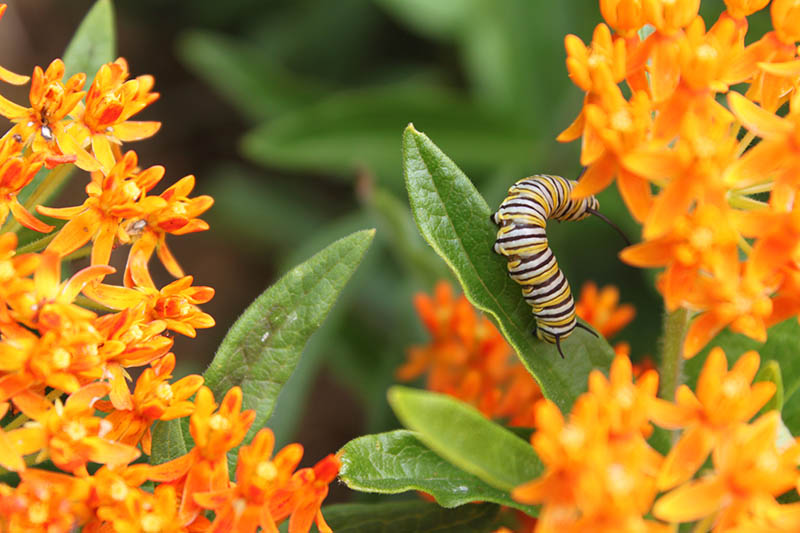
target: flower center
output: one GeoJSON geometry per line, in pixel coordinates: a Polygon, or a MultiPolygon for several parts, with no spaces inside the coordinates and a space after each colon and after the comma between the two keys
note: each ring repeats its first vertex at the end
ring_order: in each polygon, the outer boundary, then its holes
{"type": "Polygon", "coordinates": [[[156,393],[157,397],[163,401],[168,403],[172,401],[174,396],[172,389],[170,385],[164,382],[161,382],[156,389],[156,393]]]}
{"type": "Polygon", "coordinates": [[[273,462],[269,461],[262,461],[257,465],[256,474],[261,478],[270,481],[276,478],[278,474],[278,471],[273,462]]]}
{"type": "Polygon", "coordinates": [[[153,513],[149,513],[142,517],[140,522],[142,530],[146,533],[156,533],[162,530],[162,521],[160,517],[153,513]]]}
{"type": "Polygon", "coordinates": [[[78,441],[83,439],[88,436],[88,432],[84,426],[84,425],[77,421],[70,421],[65,425],[64,429],[65,433],[69,436],[72,441],[78,441]]]}
{"type": "Polygon", "coordinates": [[[690,238],[690,242],[695,249],[705,249],[712,245],[713,241],[713,233],[711,229],[706,227],[701,227],[692,232],[690,238]]]}
{"type": "Polygon", "coordinates": [[[630,131],[632,128],[633,122],[632,118],[630,114],[627,110],[623,109],[617,111],[611,115],[610,121],[612,129],[619,131],[630,131]]]}
{"type": "Polygon", "coordinates": [[[49,516],[48,508],[46,504],[42,502],[35,502],[28,508],[28,518],[31,523],[36,524],[42,524],[46,522],[49,516]]]}
{"type": "Polygon", "coordinates": [[[117,480],[112,483],[110,493],[112,500],[119,502],[125,499],[129,492],[128,486],[120,480],[117,480]]]}
{"type": "Polygon", "coordinates": [[[71,359],[71,355],[65,348],[59,347],[54,350],[52,355],[53,365],[54,367],[62,370],[68,368],[70,365],[71,359]]]}
{"type": "Polygon", "coordinates": [[[226,430],[230,428],[230,424],[228,420],[221,414],[218,413],[211,416],[209,421],[209,425],[213,430],[218,431],[222,431],[226,430]]]}

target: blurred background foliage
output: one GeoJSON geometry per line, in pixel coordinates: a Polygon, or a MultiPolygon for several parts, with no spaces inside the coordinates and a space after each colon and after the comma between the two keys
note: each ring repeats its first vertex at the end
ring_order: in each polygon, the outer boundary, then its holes
{"type": "MultiPolygon", "coordinates": [[[[299,439],[307,448],[306,461],[313,461],[357,435],[396,427],[384,397],[408,346],[427,339],[410,302],[415,291],[429,291],[437,279],[450,277],[446,266],[420,238],[410,216],[400,161],[400,132],[411,121],[464,169],[492,207],[499,204],[513,181],[533,173],[553,173],[576,179],[580,175],[579,143],[559,144],[554,140],[580,110],[582,95],[565,74],[563,37],[572,32],[588,42],[600,16],[596,0],[336,0],[198,0],[179,2],[117,0],[120,54],[128,58],[133,74],[152,73],[162,97],[142,117],[163,122],[162,131],[150,142],[129,145],[139,152],[142,165],[165,164],[169,183],[190,172],[198,176],[197,194],[212,194],[217,202],[207,216],[212,231],[172,240],[176,255],[199,284],[215,286],[218,296],[205,308],[216,317],[219,326],[175,347],[184,373],[202,371],[236,315],[279,275],[333,241],[357,229],[377,227],[376,242],[323,328],[313,337],[270,422],[281,443],[299,439]]],[[[651,274],[626,267],[616,257],[623,244],[616,233],[596,219],[574,224],[551,224],[548,229],[552,246],[576,294],[584,280],[620,286],[622,300],[636,305],[639,316],[620,336],[631,343],[634,357],[655,353],[662,309],[651,274]]],[[[1,26],[0,57],[3,65],[23,73],[58,56],[92,0],[13,0],[1,26]]],[[[639,232],[614,190],[600,194],[601,210],[637,241],[639,232]]],[[[708,22],[724,7],[721,0],[705,1],[702,12],[708,22]]],[[[81,193],[84,183],[72,183],[66,195],[81,193]]],[[[17,102],[25,96],[8,91],[17,102]]]]}

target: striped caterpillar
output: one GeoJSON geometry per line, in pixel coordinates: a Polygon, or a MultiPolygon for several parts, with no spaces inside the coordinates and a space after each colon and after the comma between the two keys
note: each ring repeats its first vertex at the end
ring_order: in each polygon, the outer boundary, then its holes
{"type": "Polygon", "coordinates": [[[518,180],[509,190],[509,194],[492,217],[493,223],[500,225],[493,251],[506,257],[508,261],[507,267],[511,278],[522,286],[522,292],[526,301],[533,309],[536,321],[535,335],[542,340],[556,345],[563,359],[560,341],[570,335],[577,326],[597,336],[596,332],[577,321],[574,302],[568,281],[558,266],[556,259],[548,245],[546,223],[548,219],[563,221],[579,221],[590,215],[597,216],[622,233],[615,225],[597,211],[600,202],[592,195],[578,200],[571,199],[571,191],[578,182],[557,176],[547,175],[535,175],[518,180]]]}

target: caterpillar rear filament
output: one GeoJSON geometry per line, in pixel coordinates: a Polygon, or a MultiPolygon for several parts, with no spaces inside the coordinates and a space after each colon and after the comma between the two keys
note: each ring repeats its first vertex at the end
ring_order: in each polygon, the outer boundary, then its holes
{"type": "Polygon", "coordinates": [[[577,200],[571,199],[571,191],[578,182],[557,176],[537,175],[518,180],[509,190],[509,194],[492,217],[493,221],[500,226],[494,248],[495,252],[506,257],[510,277],[523,286],[522,291],[525,300],[533,309],[536,321],[535,335],[540,339],[556,345],[560,354],[564,358],[559,341],[569,336],[576,327],[580,327],[597,336],[595,332],[576,321],[574,302],[568,281],[559,268],[554,255],[549,247],[546,232],[546,221],[551,218],[561,221],[578,221],[594,214],[623,233],[598,211],[599,202],[593,195],[577,200]]]}

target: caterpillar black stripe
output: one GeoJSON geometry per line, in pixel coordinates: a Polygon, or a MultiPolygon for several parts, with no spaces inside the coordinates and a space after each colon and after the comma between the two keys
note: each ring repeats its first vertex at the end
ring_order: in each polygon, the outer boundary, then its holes
{"type": "Polygon", "coordinates": [[[560,341],[569,336],[576,327],[582,327],[597,337],[596,333],[576,320],[574,300],[567,280],[559,268],[555,257],[548,245],[546,231],[546,220],[551,219],[562,221],[579,221],[593,213],[619,230],[597,211],[600,203],[593,195],[577,200],[571,198],[571,193],[577,182],[557,176],[547,175],[536,175],[519,180],[509,190],[509,194],[491,219],[500,226],[493,251],[506,257],[510,277],[522,286],[522,293],[527,303],[532,307],[536,320],[536,336],[540,339],[556,345],[563,359],[560,341]]]}

